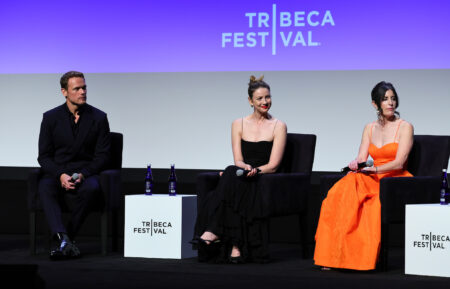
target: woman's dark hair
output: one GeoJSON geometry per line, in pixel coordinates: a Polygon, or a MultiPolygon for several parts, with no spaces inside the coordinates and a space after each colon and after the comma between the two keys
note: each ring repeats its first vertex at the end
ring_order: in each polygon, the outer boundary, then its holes
{"type": "Polygon", "coordinates": [[[79,77],[85,79],[83,73],[76,71],[70,71],[66,73],[61,77],[60,82],[61,88],[66,89],[67,91],[68,87],[68,82],[70,78],[79,77]]]}
{"type": "MultiPolygon", "coordinates": [[[[394,87],[391,83],[383,81],[380,81],[372,90],[371,95],[372,101],[376,104],[378,111],[378,115],[380,119],[381,115],[381,111],[382,113],[381,107],[381,103],[385,95],[388,90],[392,90],[393,93],[396,98],[396,104],[395,108],[399,107],[399,98],[397,93],[394,87]]],[[[399,116],[399,112],[395,111],[395,114],[399,116]]]]}
{"type": "Polygon", "coordinates": [[[259,77],[261,78],[256,79],[256,77],[252,75],[250,78],[250,82],[248,84],[248,94],[251,100],[254,92],[259,88],[267,88],[269,91],[270,93],[270,87],[267,83],[263,81],[264,76],[259,77]]]}

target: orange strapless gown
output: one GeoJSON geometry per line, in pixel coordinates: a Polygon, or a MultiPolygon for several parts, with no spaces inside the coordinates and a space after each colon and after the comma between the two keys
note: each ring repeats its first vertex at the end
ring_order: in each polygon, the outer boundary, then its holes
{"type": "MultiPolygon", "coordinates": [[[[385,173],[377,174],[349,173],[339,181],[330,189],[326,198],[322,204],[319,222],[316,234],[316,245],[314,257],[315,264],[320,266],[361,270],[368,270],[375,269],[380,246],[381,230],[381,208],[379,198],[379,183],[381,178],[388,177],[408,177],[412,176],[407,170],[398,170],[385,173]]],[[[379,148],[371,143],[369,147],[369,153],[374,160],[374,165],[379,166],[395,159],[399,143],[392,142],[379,148]]]]}

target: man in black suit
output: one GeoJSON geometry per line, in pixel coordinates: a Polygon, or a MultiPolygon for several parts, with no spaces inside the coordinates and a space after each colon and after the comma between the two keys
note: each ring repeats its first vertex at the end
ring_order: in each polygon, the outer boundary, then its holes
{"type": "Polygon", "coordinates": [[[65,103],[44,113],[39,136],[39,153],[38,160],[45,175],[40,179],[38,191],[50,229],[58,242],[58,246],[49,253],[52,260],[80,257],[80,250],[73,244],[73,239],[94,203],[101,200],[99,180],[99,173],[106,165],[109,159],[110,144],[108,119],[106,114],[100,110],[86,103],[87,89],[84,76],[81,72],[71,71],[64,74],[60,79],[61,91],[66,99],[65,103]],[[63,223],[59,200],[65,195],[71,200],[72,210],[72,216],[66,227],[63,223]]]}

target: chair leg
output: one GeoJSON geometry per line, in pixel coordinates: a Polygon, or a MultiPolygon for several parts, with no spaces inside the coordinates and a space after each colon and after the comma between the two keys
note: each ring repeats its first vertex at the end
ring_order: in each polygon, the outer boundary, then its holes
{"type": "Polygon", "coordinates": [[[118,250],[118,214],[117,210],[112,210],[111,213],[111,222],[112,246],[112,250],[113,252],[117,252],[118,250]]]}
{"type": "Polygon", "coordinates": [[[105,209],[101,214],[101,249],[102,255],[106,255],[107,253],[107,238],[108,238],[107,234],[108,228],[107,229],[108,223],[108,213],[105,209]]]}
{"type": "Polygon", "coordinates": [[[29,226],[30,242],[30,255],[35,255],[36,253],[36,213],[35,211],[31,211],[29,215],[29,226]]]}
{"type": "Polygon", "coordinates": [[[300,236],[300,240],[302,249],[302,257],[303,259],[307,259],[312,258],[313,254],[314,246],[315,245],[308,242],[308,228],[309,222],[308,222],[306,214],[300,214],[299,217],[300,236]]]}
{"type": "Polygon", "coordinates": [[[53,235],[49,227],[47,230],[47,251],[50,251],[52,249],[53,235]]]}

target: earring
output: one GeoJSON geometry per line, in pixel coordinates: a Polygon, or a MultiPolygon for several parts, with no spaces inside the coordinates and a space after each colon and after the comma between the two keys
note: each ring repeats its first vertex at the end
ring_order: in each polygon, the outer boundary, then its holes
{"type": "Polygon", "coordinates": [[[253,105],[250,106],[253,108],[253,105]]]}
{"type": "Polygon", "coordinates": [[[384,125],[384,120],[382,116],[382,112],[381,110],[377,110],[377,117],[379,122],[383,125],[384,125]]]}

